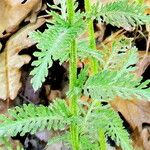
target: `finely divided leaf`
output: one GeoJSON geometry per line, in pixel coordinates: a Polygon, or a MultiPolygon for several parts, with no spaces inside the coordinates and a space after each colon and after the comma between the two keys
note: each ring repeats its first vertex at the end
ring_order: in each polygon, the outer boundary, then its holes
{"type": "MultiPolygon", "coordinates": [[[[99,114],[99,119],[101,119],[100,123],[98,124],[101,126],[105,133],[107,137],[111,137],[112,140],[114,140],[117,146],[121,146],[122,150],[131,150],[133,149],[132,146],[131,140],[130,140],[128,132],[127,132],[123,126],[123,123],[119,116],[116,112],[111,109],[105,109],[101,110],[98,114],[99,114]]],[[[96,121],[96,118],[95,119],[96,121]]]]}
{"type": "Polygon", "coordinates": [[[79,58],[83,59],[92,57],[96,59],[101,62],[102,60],[102,53],[100,51],[92,49],[89,47],[87,42],[85,41],[81,41],[79,42],[78,43],[78,48],[77,46],[78,54],[79,58]]]}
{"type": "Polygon", "coordinates": [[[129,2],[129,0],[117,0],[117,1],[110,3],[108,3],[104,5],[100,5],[100,7],[97,13],[97,16],[100,16],[99,19],[104,21],[105,22],[113,25],[118,27],[122,27],[128,29],[133,28],[131,27],[136,27],[138,25],[142,25],[148,23],[150,23],[150,17],[145,14],[144,13],[144,12],[146,8],[143,4],[139,4],[134,1],[135,2],[129,2]]]}
{"type": "Polygon", "coordinates": [[[84,89],[85,94],[88,95],[89,95],[94,99],[106,101],[111,100],[117,96],[119,96],[124,99],[130,99],[134,96],[138,99],[150,99],[150,88],[146,89],[145,90],[147,82],[148,84],[150,81],[147,81],[146,84],[142,84],[138,88],[138,84],[139,86],[142,79],[141,78],[137,79],[133,74],[125,73],[127,72],[111,71],[106,70],[101,73],[99,73],[89,78],[86,83],[84,89]]]}
{"type": "MultiPolygon", "coordinates": [[[[131,140],[130,140],[128,132],[124,129],[122,120],[120,118],[118,114],[112,109],[108,105],[102,106],[101,105],[98,101],[94,100],[90,105],[89,109],[87,111],[86,115],[85,115],[80,128],[82,132],[83,138],[85,135],[86,139],[85,140],[87,139],[91,142],[90,143],[94,142],[96,143],[94,144],[99,143],[99,134],[105,134],[101,136],[104,136],[109,137],[113,140],[115,141],[116,145],[121,146],[122,149],[125,150],[132,150],[132,147],[131,140]],[[102,132],[100,133],[100,129],[102,132]]],[[[86,147],[86,145],[84,145],[85,149],[90,150],[92,150],[86,147]]],[[[88,140],[87,143],[89,144],[88,140]]],[[[94,150],[96,150],[95,148],[94,150]]]]}
{"type": "Polygon", "coordinates": [[[69,26],[68,23],[64,24],[64,21],[62,25],[61,22],[62,24],[62,19],[60,23],[55,22],[57,23],[54,25],[48,25],[48,29],[46,29],[42,34],[40,31],[34,32],[31,34],[31,38],[36,42],[38,43],[36,47],[40,50],[39,51],[34,53],[34,57],[35,55],[38,59],[31,64],[36,67],[34,69],[31,73],[31,75],[33,75],[32,81],[33,87],[36,90],[40,87],[45,80],[45,78],[48,74],[48,67],[49,69],[52,65],[53,60],[60,60],[60,63],[62,63],[67,60],[68,60],[69,54],[68,48],[70,47],[70,42],[71,44],[72,39],[76,38],[84,29],[84,24],[82,20],[79,21],[74,23],[72,26],[69,26]]]}
{"type": "Polygon", "coordinates": [[[71,114],[65,101],[63,100],[58,99],[54,101],[55,102],[48,107],[46,107],[41,105],[39,106],[35,106],[31,104],[27,105],[24,104],[23,107],[15,107],[15,109],[13,109],[9,110],[9,117],[2,115],[0,115],[0,137],[9,136],[16,136],[18,133],[22,135],[22,137],[25,133],[29,132],[33,134],[39,131],[46,129],[50,130],[52,129],[57,130],[59,129],[63,131],[70,122],[72,120],[68,118],[71,114]]]}

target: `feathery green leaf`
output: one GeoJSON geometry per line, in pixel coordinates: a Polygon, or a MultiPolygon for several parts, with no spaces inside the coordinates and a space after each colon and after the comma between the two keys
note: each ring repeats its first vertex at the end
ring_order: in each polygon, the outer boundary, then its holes
{"type": "MultiPolygon", "coordinates": [[[[101,4],[98,9],[96,13],[95,13],[99,19],[100,20],[118,27],[122,27],[126,29],[131,29],[129,28],[135,27],[138,25],[142,25],[148,23],[150,23],[150,17],[145,14],[144,13],[144,12],[146,8],[143,4],[136,3],[135,1],[131,2],[128,1],[130,0],[117,0],[117,1],[105,4],[101,4]]],[[[94,6],[97,7],[99,6],[94,6]]]]}
{"type": "MultiPolygon", "coordinates": [[[[99,129],[102,129],[105,134],[106,137],[111,137],[111,139],[115,141],[116,145],[121,146],[122,149],[125,150],[132,150],[131,140],[130,140],[128,132],[124,129],[122,120],[120,118],[118,114],[108,105],[102,106],[98,101],[94,100],[90,105],[88,110],[84,110],[86,111],[86,115],[83,118],[83,120],[80,127],[81,131],[81,137],[83,134],[83,138],[85,135],[86,137],[85,141],[87,138],[90,142],[91,143],[93,142],[95,146],[99,143],[99,129]]],[[[96,149],[93,150],[97,150],[97,147],[96,149]]],[[[83,109],[83,107],[80,108],[83,109]]],[[[85,145],[84,145],[85,147],[87,146],[85,145]]],[[[87,142],[89,143],[88,140],[87,142]]]]}
{"type": "Polygon", "coordinates": [[[24,104],[23,107],[16,107],[13,109],[9,110],[9,117],[2,115],[0,115],[0,137],[7,136],[16,136],[19,132],[22,136],[26,133],[29,132],[33,134],[39,131],[46,129],[51,130],[51,129],[58,130],[64,130],[68,124],[69,124],[72,119],[70,118],[71,114],[71,113],[65,101],[57,99],[57,100],[53,101],[55,102],[48,107],[46,107],[41,105],[39,106],[35,106],[31,104],[27,105],[24,104]]]}
{"type": "Polygon", "coordinates": [[[85,89],[84,91],[86,95],[89,95],[94,99],[105,101],[111,100],[118,96],[122,97],[124,99],[129,99],[133,98],[133,96],[137,97],[137,99],[150,99],[150,88],[146,89],[145,90],[147,82],[148,84],[150,81],[146,81],[146,83],[145,85],[144,83],[140,86],[138,88],[138,85],[140,85],[141,79],[142,78],[137,79],[133,74],[131,74],[124,72],[124,73],[116,71],[110,71],[106,70],[93,76],[88,79],[85,85],[84,89],[85,89]]]}
{"type": "Polygon", "coordinates": [[[92,57],[96,59],[100,62],[103,61],[102,58],[102,53],[100,51],[92,49],[89,47],[86,41],[81,41],[79,42],[78,43],[78,47],[77,47],[79,59],[80,57],[82,61],[82,59],[83,59],[92,57]]]}
{"type": "Polygon", "coordinates": [[[56,21],[54,25],[46,25],[48,26],[48,30],[47,28],[43,33],[39,32],[41,31],[33,32],[30,36],[34,41],[38,43],[36,47],[40,50],[39,51],[34,53],[34,56],[38,58],[38,60],[35,60],[32,64],[35,68],[32,70],[31,75],[33,75],[31,82],[33,86],[34,90],[37,90],[42,84],[45,80],[45,78],[48,74],[48,68],[50,68],[52,66],[53,60],[59,60],[61,64],[62,63],[67,60],[68,60],[69,56],[69,52],[68,49],[70,46],[71,40],[78,36],[80,34],[84,31],[84,23],[82,19],[81,18],[71,26],[66,22],[62,19],[57,17],[55,19],[57,22],[56,21]]]}
{"type": "MultiPolygon", "coordinates": [[[[113,110],[109,108],[104,109],[104,108],[100,110],[101,111],[96,110],[98,114],[93,117],[93,123],[98,125],[99,124],[99,127],[103,130],[104,130],[106,136],[111,137],[112,140],[114,140],[117,146],[122,146],[120,147],[124,150],[130,150],[134,149],[132,147],[131,140],[130,140],[128,132],[124,129],[122,120],[120,118],[118,114],[113,110]],[[99,119],[99,122],[98,121],[99,119]]],[[[96,129],[96,126],[95,127],[96,129]]]]}

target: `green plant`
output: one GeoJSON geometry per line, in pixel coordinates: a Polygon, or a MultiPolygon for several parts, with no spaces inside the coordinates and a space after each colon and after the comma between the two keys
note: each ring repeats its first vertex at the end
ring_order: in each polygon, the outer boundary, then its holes
{"type": "Polygon", "coordinates": [[[109,135],[123,150],[132,150],[132,144],[128,134],[122,125],[122,121],[117,113],[108,105],[102,105],[101,102],[108,102],[118,96],[129,99],[134,96],[141,100],[143,96],[146,100],[150,98],[150,89],[144,89],[150,81],[147,81],[141,84],[142,78],[135,77],[132,73],[135,69],[134,64],[136,64],[138,60],[137,49],[132,44],[132,40],[125,37],[123,37],[112,43],[111,51],[105,46],[102,52],[97,51],[95,41],[94,35],[93,20],[96,19],[119,27],[128,28],[135,27],[150,22],[150,17],[145,15],[144,14],[145,7],[142,5],[135,2],[129,4],[128,0],[119,0],[113,3],[103,5],[101,4],[91,5],[89,0],[85,0],[85,13],[75,12],[76,4],[74,0],[66,0],[60,9],[56,6],[50,6],[61,11],[61,15],[54,12],[49,12],[53,17],[53,22],[47,25],[47,29],[42,33],[38,31],[31,33],[30,37],[37,42],[38,52],[33,53],[37,58],[37,60],[33,62],[34,70],[30,73],[33,75],[32,82],[34,89],[37,90],[42,84],[48,74],[48,70],[52,65],[53,60],[59,60],[61,65],[64,61],[69,61],[69,91],[68,93],[69,105],[65,100],[57,99],[48,107],[43,106],[25,105],[8,110],[8,116],[0,115],[0,137],[10,136],[14,136],[19,133],[23,135],[27,132],[35,133],[44,129],[53,130],[59,130],[63,131],[60,135],[51,140],[49,144],[55,142],[62,141],[69,145],[74,150],[96,150],[98,149],[105,150],[107,146],[106,140],[109,135]],[[85,58],[90,60],[90,65],[85,66],[81,71],[79,75],[77,75],[77,59],[85,59],[85,58]],[[79,36],[86,31],[87,27],[89,34],[89,40],[84,40],[80,41],[79,36]],[[90,103],[84,102],[80,100],[82,94],[92,97],[92,102],[90,103]],[[91,75],[88,74],[89,69],[91,69],[91,75]],[[81,93],[83,89],[85,93],[81,93]],[[88,106],[86,110],[84,106],[88,106]]]}

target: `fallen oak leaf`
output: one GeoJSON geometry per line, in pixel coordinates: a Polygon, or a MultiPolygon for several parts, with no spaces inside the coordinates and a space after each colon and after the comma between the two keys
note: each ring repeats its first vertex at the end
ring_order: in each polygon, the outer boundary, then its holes
{"type": "Polygon", "coordinates": [[[150,146],[150,140],[149,142],[150,136],[150,132],[149,131],[150,127],[148,126],[146,127],[144,127],[140,133],[138,130],[138,128],[137,128],[133,131],[132,132],[131,137],[133,142],[133,146],[135,150],[144,150],[142,149],[146,150],[149,150],[150,146]]]}
{"type": "Polygon", "coordinates": [[[19,24],[23,21],[27,19],[27,21],[34,22],[35,22],[37,17],[36,17],[38,13],[42,8],[42,0],[28,0],[24,1],[18,0],[1,0],[0,3],[0,38],[6,37],[7,36],[14,32],[19,28],[19,24]]]}
{"type": "Polygon", "coordinates": [[[132,132],[131,139],[132,137],[132,142],[134,143],[132,143],[135,150],[143,150],[143,141],[138,130],[138,128],[137,128],[132,132]]]}
{"type": "Polygon", "coordinates": [[[142,130],[142,125],[143,123],[150,124],[150,102],[148,101],[141,100],[141,101],[135,99],[131,100],[122,100],[121,98],[117,97],[116,99],[111,102],[110,103],[113,108],[117,111],[120,112],[125,119],[130,125],[133,131],[134,130],[135,130],[137,127],[140,133],[142,130]]]}
{"type": "Polygon", "coordinates": [[[21,73],[20,69],[23,65],[28,63],[30,60],[30,56],[26,55],[18,55],[19,52],[23,49],[30,47],[36,43],[29,39],[28,34],[36,29],[46,22],[44,18],[40,18],[42,19],[38,19],[36,23],[27,25],[12,36],[8,41],[4,50],[0,55],[0,61],[1,59],[0,68],[0,83],[1,87],[0,94],[0,99],[6,100],[7,98],[14,99],[17,95],[17,93],[21,86],[22,85],[20,81],[21,73]]]}
{"type": "Polygon", "coordinates": [[[150,102],[142,100],[143,101],[139,101],[135,99],[131,100],[122,100],[121,98],[117,97],[116,99],[111,102],[110,103],[114,110],[120,113],[128,123],[129,124],[132,131],[131,136],[132,134],[133,145],[134,149],[137,150],[149,150],[150,142],[149,143],[150,134],[148,133],[148,129],[146,128],[143,129],[143,125],[146,124],[150,125],[150,102]]]}

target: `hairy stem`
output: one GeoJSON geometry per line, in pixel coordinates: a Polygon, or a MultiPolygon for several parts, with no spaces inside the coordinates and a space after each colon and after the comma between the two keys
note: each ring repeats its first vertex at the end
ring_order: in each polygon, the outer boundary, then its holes
{"type": "MultiPolygon", "coordinates": [[[[73,89],[75,86],[75,85],[77,78],[77,54],[76,41],[74,38],[71,42],[70,52],[70,56],[69,73],[69,89],[73,89]]],[[[77,124],[73,123],[72,123],[70,128],[71,136],[72,146],[73,150],[79,150],[79,140],[78,135],[79,137],[78,128],[77,124]]],[[[72,25],[74,17],[75,12],[74,11],[74,0],[67,0],[67,7],[68,19],[68,23],[69,21],[70,25],[72,25]]],[[[78,114],[78,112],[77,97],[78,96],[74,95],[69,99],[71,99],[70,106],[72,113],[73,116],[77,116],[78,114]]]]}
{"type": "MultiPolygon", "coordinates": [[[[96,49],[95,37],[94,32],[93,20],[91,18],[88,22],[88,26],[89,38],[89,44],[91,49],[96,49]]],[[[98,132],[100,145],[100,150],[106,150],[106,146],[105,135],[102,129],[99,129],[99,134],[98,132]]],[[[90,64],[90,66],[92,74],[94,74],[98,73],[99,67],[98,63],[96,59],[92,58],[90,64]]],[[[92,13],[91,12],[91,4],[90,2],[92,1],[88,0],[85,0],[85,9],[88,14],[92,13]]]]}
{"type": "MultiPolygon", "coordinates": [[[[89,40],[89,44],[91,49],[96,49],[95,37],[94,32],[93,20],[91,18],[88,22],[88,26],[89,40]]],[[[94,74],[98,73],[98,67],[99,69],[98,63],[96,59],[92,58],[90,62],[90,67],[92,74],[94,74]]],[[[90,0],[85,0],[85,8],[86,12],[90,14],[91,10],[91,5],[90,0]]]]}

